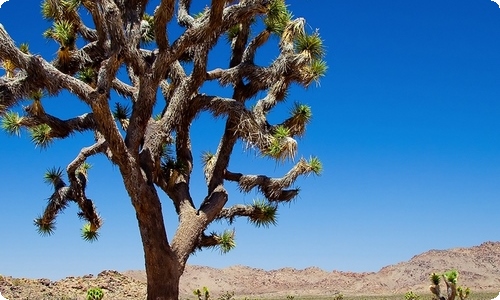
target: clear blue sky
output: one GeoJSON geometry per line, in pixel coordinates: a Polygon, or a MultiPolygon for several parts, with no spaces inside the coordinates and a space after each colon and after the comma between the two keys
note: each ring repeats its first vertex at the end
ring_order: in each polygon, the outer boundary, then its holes
{"type": "MultiPolygon", "coordinates": [[[[324,166],[323,176],[303,178],[296,183],[303,190],[296,202],[281,207],[277,228],[254,228],[242,219],[232,225],[218,224],[213,229],[236,228],[237,248],[225,256],[210,250],[198,253],[189,260],[190,264],[223,267],[238,264],[267,269],[316,266],[325,270],[376,271],[386,265],[410,259],[414,255],[428,250],[477,245],[485,241],[500,241],[500,7],[489,0],[425,0],[413,1],[293,0],[288,2],[295,15],[305,17],[311,30],[318,28],[325,41],[330,70],[319,86],[305,90],[294,88],[282,112],[291,107],[295,100],[312,105],[314,117],[306,135],[299,143],[299,155],[320,157],[324,166]]],[[[43,173],[48,167],[59,166],[64,167],[73,159],[80,147],[89,145],[91,138],[87,135],[77,135],[71,140],[57,142],[45,152],[34,148],[26,134],[19,138],[1,132],[0,213],[0,274],[14,276],[60,278],[72,275],[95,274],[104,269],[126,270],[143,268],[142,248],[133,210],[122,185],[118,170],[101,157],[92,159],[88,196],[94,200],[105,221],[99,242],[89,244],[80,238],[81,221],[77,218],[74,204],[57,219],[57,232],[51,237],[40,237],[31,222],[42,210],[52,188],[43,183],[43,173]]],[[[55,43],[45,41],[40,34],[50,25],[40,18],[38,1],[11,0],[0,7],[0,21],[17,42],[30,42],[32,51],[50,59],[57,50],[55,43]]],[[[281,176],[289,165],[280,166],[266,159],[256,159],[256,154],[237,146],[232,170],[281,176]]],[[[219,134],[224,121],[213,122],[208,116],[201,116],[194,126],[195,158],[204,150],[215,150],[217,141],[208,138],[207,127],[219,134]]],[[[47,111],[65,117],[84,112],[86,107],[65,94],[60,97],[43,100],[47,111]]],[[[198,158],[193,194],[198,204],[204,195],[198,158]]],[[[175,222],[171,204],[165,199],[164,206],[169,235],[173,233],[175,222]]],[[[232,192],[230,201],[249,203],[259,195],[252,193],[244,195],[232,192]]]]}

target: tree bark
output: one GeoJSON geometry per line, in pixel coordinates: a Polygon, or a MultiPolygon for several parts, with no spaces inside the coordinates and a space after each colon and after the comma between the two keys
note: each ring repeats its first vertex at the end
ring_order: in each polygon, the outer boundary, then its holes
{"type": "Polygon", "coordinates": [[[179,282],[183,269],[177,257],[172,251],[167,239],[160,201],[157,197],[152,199],[141,199],[136,207],[136,214],[145,255],[145,266],[147,278],[147,300],[179,300],[179,282]]]}

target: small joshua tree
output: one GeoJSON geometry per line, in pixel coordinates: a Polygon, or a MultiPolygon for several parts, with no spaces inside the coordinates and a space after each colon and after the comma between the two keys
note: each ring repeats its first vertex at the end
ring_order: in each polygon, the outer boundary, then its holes
{"type": "Polygon", "coordinates": [[[208,288],[207,287],[203,287],[202,290],[198,289],[195,289],[193,292],[193,294],[197,296],[198,300],[203,300],[202,294],[204,296],[204,300],[210,300],[210,293],[208,288]]]}
{"type": "Polygon", "coordinates": [[[405,299],[406,300],[419,300],[420,298],[421,297],[412,291],[410,291],[406,293],[404,297],[405,299]]]}
{"type": "Polygon", "coordinates": [[[429,288],[433,295],[433,299],[446,300],[455,300],[457,293],[461,300],[467,299],[471,291],[467,286],[466,288],[459,286],[457,288],[458,276],[458,270],[451,270],[444,273],[445,274],[432,273],[430,277],[431,283],[432,283],[429,288]],[[441,294],[440,286],[441,278],[443,278],[446,285],[446,297],[441,294]]]}
{"type": "Polygon", "coordinates": [[[103,291],[99,288],[92,288],[87,291],[87,295],[86,300],[99,300],[103,299],[104,295],[103,291]]]}

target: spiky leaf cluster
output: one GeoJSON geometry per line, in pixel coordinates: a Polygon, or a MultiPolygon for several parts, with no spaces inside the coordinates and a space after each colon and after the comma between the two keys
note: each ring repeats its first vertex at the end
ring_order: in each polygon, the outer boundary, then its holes
{"type": "Polygon", "coordinates": [[[66,20],[59,20],[55,21],[53,27],[46,31],[45,30],[44,36],[48,38],[52,38],[60,43],[61,47],[72,48],[74,43],[76,39],[75,32],[73,24],[66,20]]]}
{"type": "Polygon", "coordinates": [[[101,288],[92,288],[87,291],[87,293],[86,300],[102,300],[104,296],[104,294],[101,288]]]}
{"type": "Polygon", "coordinates": [[[439,285],[441,279],[441,275],[436,273],[432,273],[430,277],[431,282],[435,285],[439,285]]]}
{"type": "Polygon", "coordinates": [[[89,68],[85,68],[78,72],[77,77],[80,80],[93,87],[95,87],[96,76],[95,72],[92,68],[88,67],[89,68]]]}
{"type": "Polygon", "coordinates": [[[270,5],[269,10],[264,21],[267,30],[278,35],[280,35],[284,32],[285,28],[290,21],[294,17],[288,9],[286,4],[284,0],[273,0],[270,5]]]}
{"type": "Polygon", "coordinates": [[[263,200],[254,200],[253,205],[254,213],[249,217],[249,221],[257,227],[268,227],[272,225],[274,226],[277,225],[277,208],[276,204],[272,204],[267,201],[263,200]]]}
{"type": "Polygon", "coordinates": [[[35,144],[36,147],[39,147],[43,149],[47,148],[52,142],[53,140],[51,134],[51,128],[49,125],[45,124],[40,124],[40,125],[30,128],[31,141],[35,144]]]}
{"type": "Polygon", "coordinates": [[[456,284],[458,279],[458,271],[456,270],[450,270],[445,273],[444,276],[447,281],[451,283],[456,284]]]}
{"type": "Polygon", "coordinates": [[[284,126],[280,125],[275,128],[268,150],[267,148],[267,155],[279,161],[284,161],[287,159],[292,159],[296,156],[297,150],[297,143],[290,135],[290,129],[284,126]]]}
{"type": "Polygon", "coordinates": [[[235,231],[233,230],[226,230],[221,234],[212,233],[212,235],[218,243],[217,246],[222,255],[228,252],[236,247],[235,236],[235,231]]]}
{"type": "Polygon", "coordinates": [[[290,112],[291,117],[284,122],[282,125],[289,129],[289,132],[294,136],[303,136],[305,133],[306,125],[310,123],[312,116],[311,108],[307,105],[298,103],[296,103],[290,112]]]}
{"type": "Polygon", "coordinates": [[[115,119],[119,122],[123,130],[127,130],[129,123],[130,109],[128,106],[120,104],[121,103],[116,102],[115,104],[115,108],[113,112],[113,115],[115,119]]]}
{"type": "Polygon", "coordinates": [[[34,224],[36,228],[38,233],[43,236],[48,236],[53,234],[56,228],[55,224],[55,220],[52,219],[48,220],[45,219],[41,216],[38,217],[34,219],[34,224]]]}
{"type": "Polygon", "coordinates": [[[145,13],[141,22],[141,31],[142,37],[141,35],[141,40],[143,44],[148,45],[154,41],[155,37],[154,17],[146,13],[145,13]]]}
{"type": "Polygon", "coordinates": [[[44,179],[45,183],[53,185],[59,184],[62,180],[63,182],[63,171],[61,168],[57,168],[53,167],[53,168],[47,170],[44,175],[44,179]]]}
{"type": "Polygon", "coordinates": [[[97,241],[99,237],[99,234],[96,227],[90,223],[87,223],[83,225],[81,233],[81,237],[86,241],[91,242],[97,241]]]}
{"type": "Polygon", "coordinates": [[[20,136],[20,132],[22,125],[23,117],[22,117],[16,112],[9,111],[3,116],[2,121],[1,128],[7,132],[8,134],[13,135],[20,136]]]}
{"type": "Polygon", "coordinates": [[[459,286],[457,289],[458,294],[461,300],[467,299],[471,292],[470,288],[468,287],[467,287],[464,289],[463,287],[459,286]]]}
{"type": "Polygon", "coordinates": [[[300,34],[295,40],[295,46],[296,52],[305,56],[309,59],[313,60],[317,60],[322,59],[325,53],[323,42],[317,31],[312,34],[300,34]]]}
{"type": "Polygon", "coordinates": [[[21,45],[20,43],[19,50],[25,54],[29,54],[29,44],[27,43],[22,43],[21,45]]]}

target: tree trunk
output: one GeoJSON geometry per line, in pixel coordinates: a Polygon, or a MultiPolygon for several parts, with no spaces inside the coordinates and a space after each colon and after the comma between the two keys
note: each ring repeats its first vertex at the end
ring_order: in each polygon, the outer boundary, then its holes
{"type": "Polygon", "coordinates": [[[179,281],[182,274],[182,267],[168,243],[164,223],[160,200],[156,197],[152,197],[153,199],[135,201],[136,215],[138,222],[145,255],[145,266],[147,278],[147,300],[179,300],[179,281]]]}

